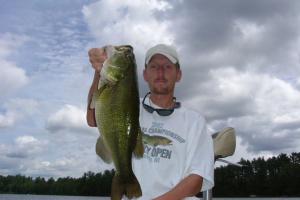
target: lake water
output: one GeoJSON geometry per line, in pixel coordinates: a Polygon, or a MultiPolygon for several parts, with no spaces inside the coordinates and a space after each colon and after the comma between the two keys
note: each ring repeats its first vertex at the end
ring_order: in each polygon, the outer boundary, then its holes
{"type": "Polygon", "coordinates": [[[97,200],[110,200],[110,198],[108,197],[94,197],[76,196],[65,196],[47,195],[23,195],[5,194],[0,194],[0,200],[97,200]]]}
{"type": "MultiPolygon", "coordinates": [[[[0,194],[0,200],[97,200],[110,200],[110,198],[108,197],[94,197],[76,196],[65,196],[45,195],[24,195],[4,194],[0,194]]],[[[300,200],[300,198],[212,198],[215,200],[228,200],[232,199],[237,200],[300,200]]]]}

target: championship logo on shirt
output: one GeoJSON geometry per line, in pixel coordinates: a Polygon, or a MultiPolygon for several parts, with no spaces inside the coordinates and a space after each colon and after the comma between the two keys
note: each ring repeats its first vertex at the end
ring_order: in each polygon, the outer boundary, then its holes
{"type": "Polygon", "coordinates": [[[182,143],[186,143],[184,142],[186,141],[177,134],[169,130],[163,128],[164,123],[161,123],[153,122],[151,127],[149,128],[142,127],[142,131],[144,132],[143,138],[144,146],[144,157],[148,159],[151,162],[160,162],[160,159],[171,159],[172,155],[172,151],[169,146],[173,145],[173,143],[174,139],[176,142],[182,143]],[[173,139],[168,139],[171,138],[173,139]]]}

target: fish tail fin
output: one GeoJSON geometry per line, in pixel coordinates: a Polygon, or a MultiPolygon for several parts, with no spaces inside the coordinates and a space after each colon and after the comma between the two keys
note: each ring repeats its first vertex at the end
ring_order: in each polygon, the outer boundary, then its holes
{"type": "Polygon", "coordinates": [[[132,198],[136,198],[142,196],[142,193],[140,185],[136,177],[135,176],[134,174],[132,178],[130,181],[131,182],[126,183],[126,189],[125,187],[126,192],[125,193],[127,197],[131,199],[132,198]]]}
{"type": "Polygon", "coordinates": [[[111,200],[121,200],[123,195],[124,193],[125,195],[125,184],[120,180],[120,176],[116,174],[115,175],[112,180],[111,195],[111,200]]]}
{"type": "Polygon", "coordinates": [[[137,134],[137,139],[134,151],[134,154],[136,158],[142,158],[144,153],[144,149],[142,135],[143,137],[143,133],[139,128],[138,136],[137,134]]]}
{"type": "Polygon", "coordinates": [[[111,200],[121,200],[123,196],[124,195],[125,195],[130,199],[136,197],[136,198],[141,196],[142,194],[141,188],[139,183],[135,175],[127,182],[126,183],[121,180],[120,176],[116,175],[113,178],[112,183],[111,196],[111,200]]]}

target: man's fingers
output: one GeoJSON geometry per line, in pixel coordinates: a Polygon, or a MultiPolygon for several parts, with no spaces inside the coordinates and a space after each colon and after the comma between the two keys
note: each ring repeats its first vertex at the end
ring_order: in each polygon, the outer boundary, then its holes
{"type": "Polygon", "coordinates": [[[93,48],[91,49],[90,49],[88,53],[90,60],[98,62],[101,61],[99,62],[104,62],[107,57],[105,50],[102,48],[93,48]]]}
{"type": "Polygon", "coordinates": [[[88,51],[88,55],[94,57],[106,57],[106,55],[105,48],[92,48],[88,51]]]}
{"type": "Polygon", "coordinates": [[[104,61],[107,59],[107,55],[104,48],[92,48],[88,51],[89,59],[89,60],[92,65],[92,66],[95,70],[100,72],[104,61]]]}

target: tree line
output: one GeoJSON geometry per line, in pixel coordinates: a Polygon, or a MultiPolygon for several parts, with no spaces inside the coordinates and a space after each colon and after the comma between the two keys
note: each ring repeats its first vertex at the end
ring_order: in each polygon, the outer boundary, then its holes
{"type": "Polygon", "coordinates": [[[300,153],[293,153],[289,155],[281,154],[276,157],[272,157],[267,159],[260,157],[251,161],[242,159],[239,163],[243,167],[239,167],[231,165],[219,167],[215,169],[215,186],[213,190],[214,196],[221,197],[244,197],[248,196],[271,197],[280,197],[284,196],[289,197],[300,197],[300,153]]]}
{"type": "Polygon", "coordinates": [[[57,195],[61,195],[84,196],[110,196],[111,188],[111,182],[114,175],[114,170],[106,170],[102,173],[98,173],[90,172],[84,173],[83,177],[77,178],[67,177],[63,178],[59,178],[56,180],[52,178],[46,179],[42,177],[33,178],[20,175],[12,176],[11,175],[5,176],[0,176],[0,193],[7,194],[11,193],[16,194],[24,194],[57,195]]]}
{"type": "MultiPolygon", "coordinates": [[[[283,196],[294,197],[300,197],[300,153],[293,153],[289,155],[281,154],[276,157],[265,159],[261,157],[252,160],[252,161],[241,159],[239,163],[243,167],[239,167],[230,165],[217,167],[215,170],[215,186],[213,190],[213,196],[218,197],[245,197],[253,195],[263,197],[279,197],[283,196]]],[[[5,176],[0,175],[0,193],[31,194],[65,195],[84,196],[110,196],[111,182],[114,175],[114,170],[107,170],[101,173],[88,172],[84,173],[82,177],[78,178],[67,177],[55,179],[51,178],[47,179],[40,177],[34,178],[20,175],[12,176],[11,175],[5,176]]]]}

